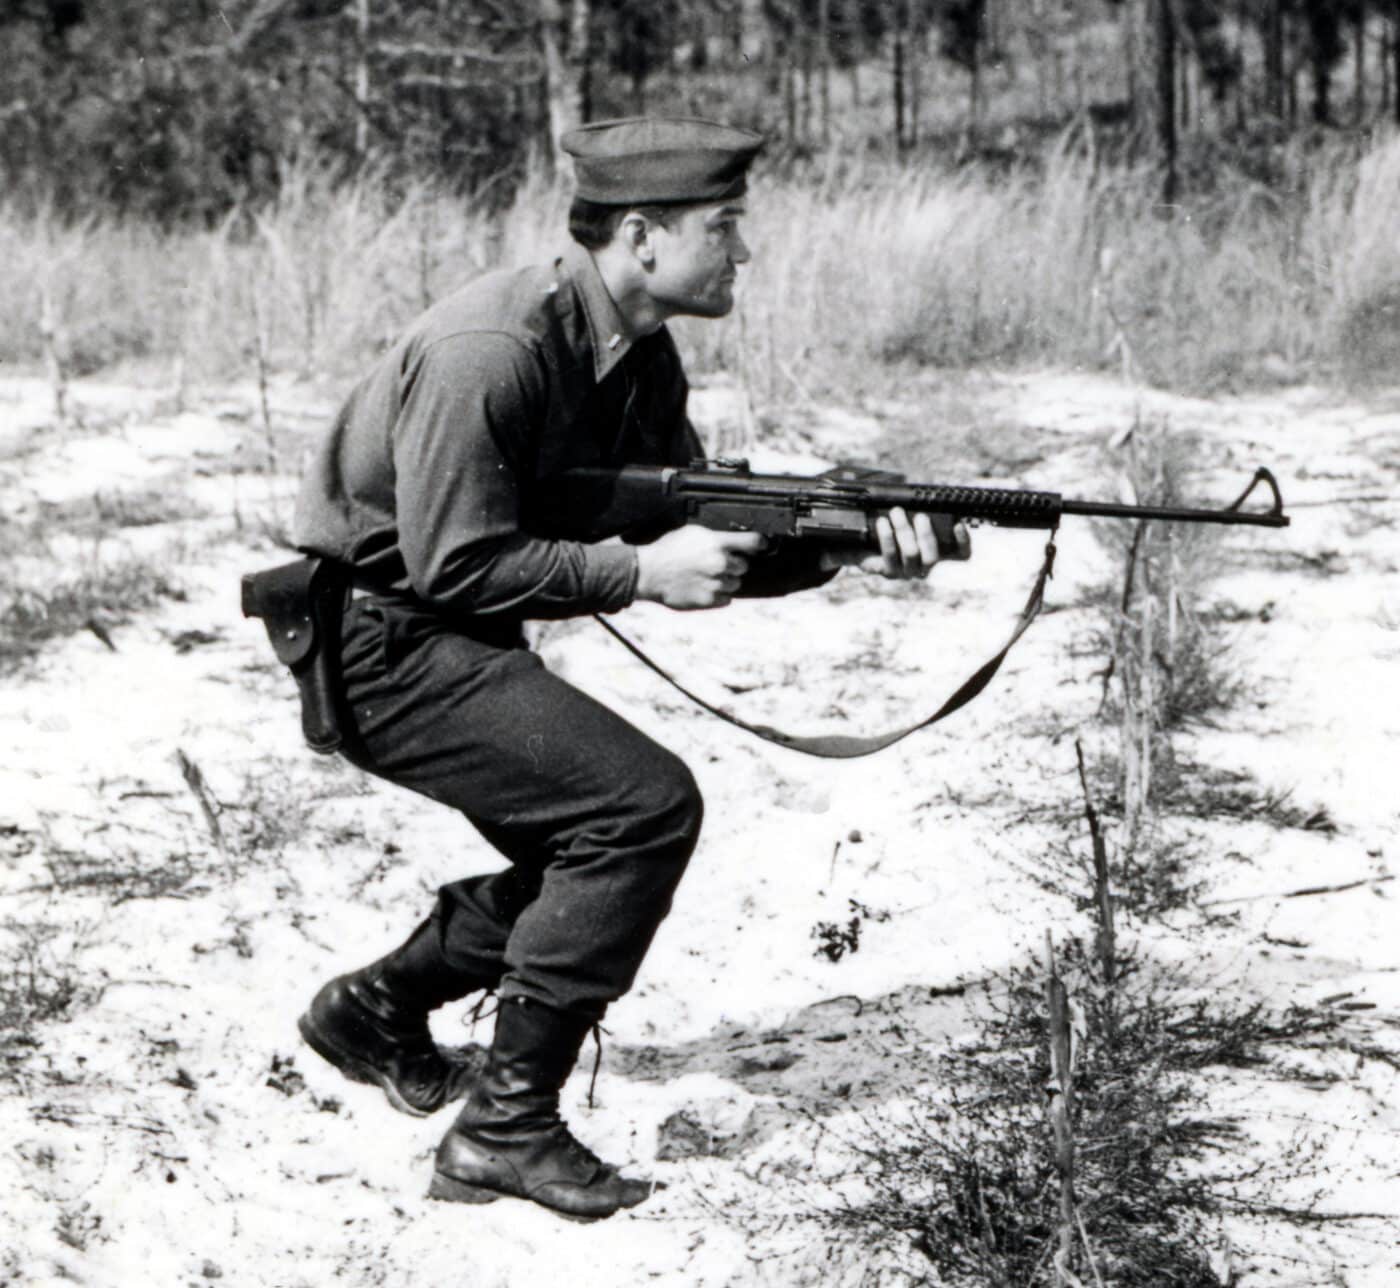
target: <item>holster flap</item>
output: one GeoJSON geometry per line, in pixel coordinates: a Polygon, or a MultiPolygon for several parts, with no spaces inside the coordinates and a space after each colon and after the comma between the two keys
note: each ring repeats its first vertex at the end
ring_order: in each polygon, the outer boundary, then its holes
{"type": "Polygon", "coordinates": [[[295,671],[309,658],[317,643],[316,619],[313,610],[315,584],[323,561],[313,558],[304,558],[274,568],[242,576],[242,609],[244,616],[262,618],[275,653],[280,661],[295,671]]]}

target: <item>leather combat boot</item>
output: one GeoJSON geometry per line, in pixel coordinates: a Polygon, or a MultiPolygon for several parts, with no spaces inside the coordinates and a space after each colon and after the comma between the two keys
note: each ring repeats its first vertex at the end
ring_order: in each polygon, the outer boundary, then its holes
{"type": "Polygon", "coordinates": [[[380,1086],[394,1108],[414,1116],[426,1116],[464,1093],[476,1068],[471,1063],[451,1059],[433,1042],[428,1023],[428,1011],[490,985],[486,981],[465,977],[442,958],[434,923],[426,920],[400,948],[361,970],[335,978],[320,990],[298,1022],[300,1034],[312,1049],[352,1080],[380,1086]]]}
{"type": "Polygon", "coordinates": [[[595,1220],[640,1203],[657,1187],[651,1182],[621,1177],[616,1168],[604,1163],[574,1137],[559,1116],[559,1095],[593,1021],[589,1017],[557,1010],[530,999],[511,997],[500,1000],[493,1043],[486,1063],[456,1121],[438,1148],[429,1198],[483,1204],[507,1195],[531,1200],[576,1220],[595,1220]]]}

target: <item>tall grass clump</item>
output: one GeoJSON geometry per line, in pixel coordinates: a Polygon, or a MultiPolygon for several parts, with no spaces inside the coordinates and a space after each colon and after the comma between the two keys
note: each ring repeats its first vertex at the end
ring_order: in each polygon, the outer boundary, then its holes
{"type": "MultiPolygon", "coordinates": [[[[1131,348],[1139,377],[1170,386],[1219,388],[1280,359],[1299,374],[1325,373],[1354,348],[1355,337],[1383,331],[1389,302],[1400,297],[1400,250],[1392,233],[1400,213],[1400,140],[1391,138],[1358,157],[1319,149],[1295,161],[1286,181],[1269,187],[1234,171],[1173,210],[1160,207],[1155,176],[1143,169],[1100,167],[1066,144],[1011,172],[834,158],[801,171],[756,175],[745,230],[754,252],[734,315],[717,325],[678,321],[677,328],[694,370],[739,372],[756,401],[790,400],[795,389],[825,393],[886,387],[899,373],[929,366],[1041,364],[1114,367],[1131,348]]],[[[0,284],[0,358],[35,362],[44,356],[43,318],[57,319],[61,356],[76,373],[130,358],[181,361],[192,378],[241,378],[254,370],[342,376],[359,368],[424,307],[486,268],[541,259],[566,244],[567,188],[535,172],[505,205],[464,199],[426,182],[404,184],[372,170],[346,180],[325,167],[303,162],[284,171],[276,200],[236,211],[215,227],[172,229],[93,216],[78,223],[0,203],[0,249],[12,270],[0,284]]]]}
{"type": "Polygon", "coordinates": [[[341,182],[326,168],[308,164],[287,168],[276,199],[256,209],[237,209],[214,228],[163,230],[135,221],[92,217],[76,223],[0,206],[0,249],[16,269],[0,283],[0,356],[15,362],[37,362],[45,353],[40,317],[57,314],[59,355],[70,374],[83,374],[121,361],[179,363],[190,379],[220,380],[281,371],[304,377],[346,375],[376,353],[418,312],[513,250],[507,224],[426,183],[395,187],[372,171],[341,182]]]}
{"type": "MultiPolygon", "coordinates": [[[[1123,849],[1126,856],[1134,855],[1143,826],[1166,803],[1175,768],[1173,738],[1182,729],[1211,720],[1234,701],[1240,691],[1227,644],[1207,610],[1211,585],[1221,565],[1221,530],[1204,525],[1141,522],[1131,525],[1104,523],[1096,524],[1096,535],[1112,553],[1116,574],[1098,593],[1102,616],[1097,643],[1106,656],[1100,714],[1118,730],[1119,750],[1114,769],[1124,826],[1123,849]]],[[[1196,435],[1173,430],[1169,423],[1139,422],[1132,430],[1116,461],[1138,504],[1184,506],[1200,495],[1198,477],[1202,446],[1196,435]]]]}

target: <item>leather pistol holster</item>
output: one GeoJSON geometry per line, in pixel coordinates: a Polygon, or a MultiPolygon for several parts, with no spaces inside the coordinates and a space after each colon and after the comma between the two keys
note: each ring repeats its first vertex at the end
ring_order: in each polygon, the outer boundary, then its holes
{"type": "Polygon", "coordinates": [[[242,615],[262,619],[277,658],[290,669],[300,692],[303,737],[310,749],[327,755],[340,749],[345,739],[340,725],[338,700],[340,631],[348,584],[346,569],[333,561],[319,557],[308,557],[241,577],[242,615]]]}

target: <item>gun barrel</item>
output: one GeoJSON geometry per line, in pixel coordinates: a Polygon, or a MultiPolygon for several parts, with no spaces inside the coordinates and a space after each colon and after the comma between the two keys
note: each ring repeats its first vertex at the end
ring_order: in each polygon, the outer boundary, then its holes
{"type": "Polygon", "coordinates": [[[1277,511],[1261,512],[1250,512],[1233,509],[1206,509],[1139,505],[1070,500],[1062,501],[1062,513],[1094,517],[1104,517],[1201,523],[1242,524],[1280,528],[1289,526],[1289,517],[1277,511]]]}
{"type": "Polygon", "coordinates": [[[956,518],[977,519],[1006,526],[1053,527],[1061,511],[1061,498],[1055,493],[968,486],[877,481],[865,482],[822,476],[811,477],[754,474],[736,475],[719,472],[676,470],[669,484],[675,493],[691,496],[709,496],[756,501],[799,501],[811,504],[844,505],[873,512],[895,508],[951,515],[956,518]]]}

